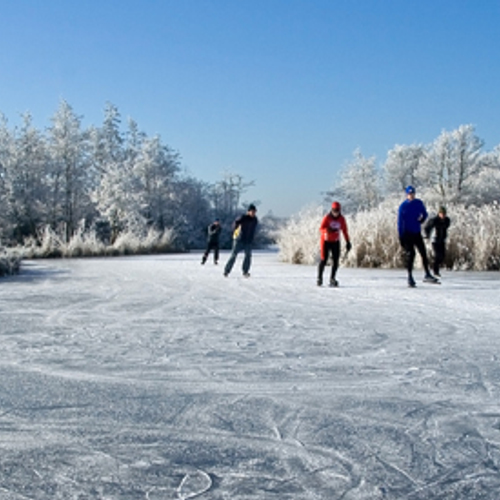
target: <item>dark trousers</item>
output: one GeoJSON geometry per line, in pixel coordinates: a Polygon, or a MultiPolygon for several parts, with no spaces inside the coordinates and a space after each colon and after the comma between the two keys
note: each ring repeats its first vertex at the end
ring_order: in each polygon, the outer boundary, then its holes
{"type": "Polygon", "coordinates": [[[428,260],[425,245],[421,233],[406,233],[403,237],[401,242],[405,251],[406,257],[406,263],[409,276],[412,276],[414,262],[416,254],[416,250],[418,251],[422,259],[422,263],[426,274],[430,274],[428,260]]]}
{"type": "Polygon", "coordinates": [[[214,252],[214,263],[217,263],[219,258],[219,246],[218,242],[208,242],[206,249],[203,255],[202,260],[204,262],[206,261],[211,250],[215,251],[214,252]]]}
{"type": "Polygon", "coordinates": [[[246,243],[236,239],[237,240],[233,240],[233,246],[231,254],[225,266],[224,273],[229,275],[235,262],[237,256],[240,251],[244,251],[244,259],[242,265],[242,270],[243,274],[247,274],[249,272],[251,264],[251,259],[252,243],[246,243]]]}
{"type": "Polygon", "coordinates": [[[439,242],[433,242],[432,244],[434,256],[433,265],[433,270],[435,274],[439,274],[440,268],[444,262],[445,258],[445,241],[439,242]]]}
{"type": "Polygon", "coordinates": [[[331,281],[335,279],[336,273],[339,265],[340,251],[340,241],[332,242],[326,241],[322,241],[321,255],[321,259],[318,266],[318,281],[322,282],[324,270],[326,266],[330,253],[332,257],[332,262],[331,275],[330,279],[331,281]]]}

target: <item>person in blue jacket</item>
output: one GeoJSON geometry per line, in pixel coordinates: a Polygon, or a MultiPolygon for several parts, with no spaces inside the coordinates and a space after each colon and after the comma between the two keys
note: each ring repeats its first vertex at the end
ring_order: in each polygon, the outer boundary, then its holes
{"type": "Polygon", "coordinates": [[[424,204],[420,199],[416,198],[414,186],[408,186],[406,189],[406,200],[400,205],[398,213],[398,231],[400,243],[404,250],[406,255],[406,262],[408,274],[408,284],[411,288],[416,286],[413,276],[413,269],[417,249],[421,257],[423,265],[425,271],[424,282],[437,283],[438,281],[430,272],[428,259],[425,246],[421,232],[421,225],[429,217],[424,204]]]}

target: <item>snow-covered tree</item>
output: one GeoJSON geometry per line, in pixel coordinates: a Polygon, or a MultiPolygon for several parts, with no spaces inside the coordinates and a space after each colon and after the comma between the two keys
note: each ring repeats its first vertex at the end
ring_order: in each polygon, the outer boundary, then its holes
{"type": "Polygon", "coordinates": [[[7,176],[9,163],[12,157],[13,145],[13,140],[12,135],[8,127],[8,123],[6,117],[0,113],[0,206],[3,208],[0,212],[0,246],[2,241],[10,237],[10,226],[8,217],[8,213],[10,210],[10,205],[7,186],[7,176]]]}
{"type": "Polygon", "coordinates": [[[175,181],[174,192],[172,200],[172,208],[174,217],[174,221],[172,226],[176,234],[184,243],[188,248],[202,248],[206,243],[206,228],[209,223],[213,221],[212,212],[207,191],[208,187],[207,183],[198,180],[192,177],[184,177],[175,181]]]}
{"type": "Polygon", "coordinates": [[[213,184],[209,190],[209,195],[215,215],[223,219],[231,220],[241,211],[242,196],[248,188],[254,185],[254,181],[245,181],[242,175],[229,171],[225,171],[222,175],[222,179],[213,184]]]}
{"type": "Polygon", "coordinates": [[[469,185],[469,194],[467,198],[468,203],[478,205],[489,204],[493,202],[500,203],[500,146],[497,146],[493,151],[482,154],[478,161],[480,165],[478,173],[471,178],[469,185]]]}
{"type": "Polygon", "coordinates": [[[48,158],[46,144],[44,139],[38,130],[33,127],[31,114],[27,113],[23,117],[23,123],[19,134],[15,141],[15,148],[13,160],[9,174],[9,181],[10,211],[14,228],[14,236],[19,242],[25,237],[35,233],[38,226],[46,217],[47,196],[46,177],[48,165],[48,158]]]}
{"type": "Polygon", "coordinates": [[[463,125],[452,131],[443,131],[440,135],[427,149],[422,160],[419,165],[418,174],[421,181],[429,190],[429,195],[434,197],[438,201],[443,203],[456,202],[464,202],[471,193],[471,186],[474,176],[478,174],[481,168],[480,158],[483,141],[475,135],[475,131],[473,125],[463,125]]]}
{"type": "Polygon", "coordinates": [[[51,162],[49,177],[51,195],[50,208],[50,224],[56,226],[63,222],[65,229],[65,236],[68,241],[76,229],[80,220],[84,218],[91,213],[89,177],[91,173],[90,164],[88,156],[88,143],[86,139],[87,134],[81,128],[81,118],[75,114],[71,106],[63,100],[52,120],[53,124],[49,131],[49,142],[51,162]]]}
{"type": "Polygon", "coordinates": [[[89,130],[90,146],[90,158],[97,175],[98,181],[102,175],[104,175],[109,165],[123,161],[124,157],[123,145],[124,141],[120,129],[121,118],[117,107],[107,102],[104,112],[104,121],[100,128],[93,127],[89,130]]]}
{"type": "Polygon", "coordinates": [[[381,175],[377,169],[375,157],[365,158],[358,148],[353,154],[354,158],[344,167],[340,174],[339,180],[334,186],[333,190],[327,193],[328,199],[336,199],[342,202],[344,212],[354,212],[362,210],[367,210],[376,207],[381,200],[381,175]]]}
{"type": "Polygon", "coordinates": [[[119,232],[125,229],[131,210],[129,203],[131,192],[131,179],[133,163],[137,154],[135,150],[129,154],[130,147],[125,147],[125,140],[120,130],[121,117],[117,109],[114,105],[107,103],[104,113],[104,121],[101,128],[92,128],[90,132],[91,154],[91,160],[97,181],[92,189],[92,198],[101,216],[94,222],[95,226],[107,227],[107,238],[114,239],[119,232]]]}
{"type": "Polygon", "coordinates": [[[409,185],[415,185],[419,184],[418,173],[419,164],[423,157],[424,153],[424,145],[397,145],[388,152],[387,159],[383,167],[386,194],[393,194],[400,193],[409,185]]]}
{"type": "Polygon", "coordinates": [[[179,155],[166,146],[162,145],[159,136],[144,139],[140,153],[133,166],[134,193],[137,198],[141,213],[148,225],[161,231],[175,223],[175,212],[173,208],[175,195],[175,180],[179,170],[179,155]]]}

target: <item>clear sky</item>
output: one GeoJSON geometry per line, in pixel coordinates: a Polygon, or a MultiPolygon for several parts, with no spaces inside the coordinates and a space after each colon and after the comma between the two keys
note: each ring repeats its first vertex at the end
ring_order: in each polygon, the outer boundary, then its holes
{"type": "Polygon", "coordinates": [[[64,98],[83,119],[83,125],[101,125],[106,102],[114,103],[121,113],[124,127],[129,116],[149,135],[160,134],[162,141],[180,153],[187,172],[200,179],[215,183],[224,171],[236,172],[257,184],[244,196],[247,201],[260,201],[260,214],[271,210],[277,215],[289,215],[307,204],[323,200],[322,192],[331,188],[341,167],[352,158],[353,151],[359,147],[365,156],[375,155],[381,164],[394,144],[428,143],[436,138],[443,129],[450,130],[462,124],[473,124],[487,151],[500,144],[500,0],[26,0],[0,0],[0,109],[12,127],[20,123],[20,113],[31,111],[36,127],[44,129],[64,98]]]}

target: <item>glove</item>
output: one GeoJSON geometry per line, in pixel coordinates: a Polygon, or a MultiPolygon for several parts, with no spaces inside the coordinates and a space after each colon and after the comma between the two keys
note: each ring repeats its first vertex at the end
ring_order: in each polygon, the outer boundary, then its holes
{"type": "Polygon", "coordinates": [[[347,241],[346,244],[346,251],[349,252],[350,252],[351,248],[352,250],[352,245],[350,241],[347,241]]]}

